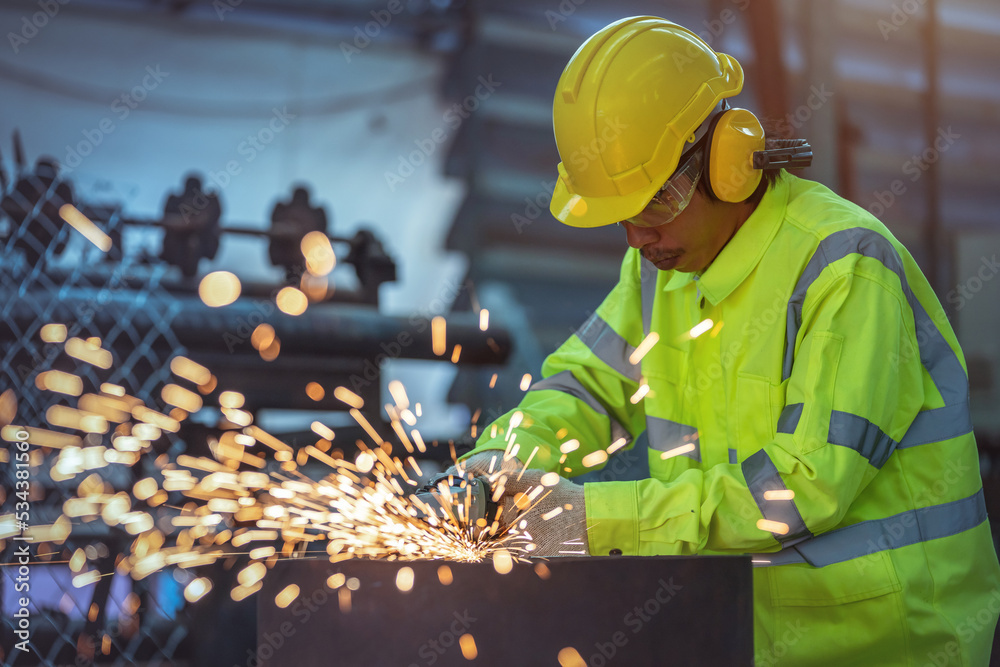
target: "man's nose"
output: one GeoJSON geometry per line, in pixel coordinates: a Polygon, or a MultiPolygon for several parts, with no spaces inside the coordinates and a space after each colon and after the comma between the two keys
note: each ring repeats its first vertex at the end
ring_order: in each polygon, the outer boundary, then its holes
{"type": "Polygon", "coordinates": [[[637,226],[628,221],[623,221],[622,224],[626,231],[627,241],[630,247],[640,249],[646,245],[656,241],[658,237],[658,233],[655,228],[643,227],[637,226]]]}

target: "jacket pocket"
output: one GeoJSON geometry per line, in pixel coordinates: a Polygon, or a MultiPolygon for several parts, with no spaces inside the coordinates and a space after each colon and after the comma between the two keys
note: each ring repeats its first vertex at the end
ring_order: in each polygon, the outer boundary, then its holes
{"type": "Polygon", "coordinates": [[[774,428],[771,384],[767,378],[739,372],[737,379],[736,403],[737,411],[737,459],[741,462],[760,449],[775,436],[774,428]]]}
{"type": "Polygon", "coordinates": [[[853,560],[818,568],[807,565],[790,565],[768,568],[774,632],[770,649],[775,655],[783,652],[790,665],[887,665],[906,664],[908,641],[900,582],[888,553],[882,551],[877,559],[853,560]]]}
{"type": "MultiPolygon", "coordinates": [[[[642,375],[650,390],[642,401],[647,415],[683,424],[693,425],[692,416],[687,413],[686,407],[687,403],[683,388],[687,379],[687,357],[684,351],[658,342],[642,360],[642,375]]],[[[650,447],[656,447],[651,440],[650,447]]]]}
{"type": "Polygon", "coordinates": [[[662,342],[658,342],[647,353],[643,358],[641,364],[641,374],[647,378],[665,381],[673,385],[682,386],[686,385],[688,366],[687,353],[683,350],[673,347],[662,342]]]}
{"type": "Polygon", "coordinates": [[[778,566],[771,570],[771,595],[775,606],[819,606],[836,605],[863,600],[900,591],[901,586],[891,561],[886,552],[877,552],[878,558],[873,554],[861,560],[857,559],[834,564],[819,568],[804,564],[778,566]]]}
{"type": "Polygon", "coordinates": [[[687,352],[663,343],[656,343],[643,359],[642,373],[650,388],[643,404],[647,415],[648,456],[650,476],[665,481],[671,480],[684,471],[700,465],[701,458],[697,433],[698,425],[687,407],[694,404],[686,397],[685,388],[689,380],[687,352]],[[694,450],[671,456],[669,452],[681,452],[680,448],[693,446],[694,450]]]}

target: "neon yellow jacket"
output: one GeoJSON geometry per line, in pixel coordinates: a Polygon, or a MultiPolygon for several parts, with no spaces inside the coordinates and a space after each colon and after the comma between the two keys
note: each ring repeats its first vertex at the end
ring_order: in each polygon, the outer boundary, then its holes
{"type": "MultiPolygon", "coordinates": [[[[512,436],[522,462],[569,476],[587,472],[597,450],[627,448],[642,431],[648,433],[649,480],[587,483],[584,492],[591,554],[660,555],[754,553],[755,665],[987,665],[1000,604],[1000,571],[986,516],[976,447],[969,415],[966,363],[942,307],[912,257],[877,219],[820,185],[784,173],[702,277],[656,270],[631,249],[624,259],[619,282],[592,317],[544,363],[542,374],[518,407],[524,418],[512,436]],[[651,331],[660,338],[636,365],[629,359],[651,331]],[[559,446],[573,438],[581,445],[563,456],[559,446]]],[[[484,433],[475,451],[505,447],[511,412],[484,433]]]]}

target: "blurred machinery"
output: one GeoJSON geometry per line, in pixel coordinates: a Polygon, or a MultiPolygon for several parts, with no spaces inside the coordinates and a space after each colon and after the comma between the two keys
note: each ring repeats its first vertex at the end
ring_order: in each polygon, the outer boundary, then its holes
{"type": "MultiPolygon", "coordinates": [[[[285,283],[302,287],[312,301],[327,301],[378,306],[380,285],[396,280],[396,264],[385,251],[381,242],[370,230],[360,229],[351,238],[327,234],[327,213],[322,207],[312,206],[306,187],[296,187],[288,201],[276,203],[272,212],[270,228],[265,230],[249,224],[221,226],[220,220],[222,213],[221,201],[216,193],[203,191],[202,178],[189,174],[181,192],[168,195],[161,219],[146,219],[121,216],[118,208],[81,204],[80,209],[89,219],[101,225],[113,242],[105,259],[120,259],[122,231],[130,227],[163,229],[162,249],[156,257],[143,256],[139,261],[144,264],[164,263],[179,269],[182,279],[171,287],[177,293],[190,293],[201,260],[214,260],[224,235],[239,235],[260,238],[268,242],[268,256],[272,264],[285,270],[285,283]],[[354,268],[357,279],[357,289],[313,289],[319,284],[326,284],[326,277],[311,275],[307,268],[307,248],[302,244],[309,233],[319,234],[343,249],[334,256],[354,268]],[[325,278],[311,287],[307,281],[316,278],[325,278]]],[[[242,295],[268,299],[275,290],[272,284],[249,284],[242,287],[242,295]]],[[[56,214],[50,203],[49,214],[56,214]]],[[[21,241],[36,246],[36,241],[21,241]]]]}
{"type": "Polygon", "coordinates": [[[160,225],[165,229],[160,257],[165,261],[180,268],[182,275],[188,278],[196,275],[200,258],[215,259],[220,242],[221,230],[219,223],[222,213],[221,204],[217,194],[204,192],[201,178],[190,176],[186,179],[183,191],[179,194],[172,194],[167,199],[160,225]]]}
{"type": "Polygon", "coordinates": [[[327,216],[324,208],[311,206],[309,199],[309,190],[300,186],[295,188],[290,199],[286,202],[280,202],[275,205],[271,215],[269,258],[273,265],[284,267],[286,271],[286,278],[291,282],[306,272],[306,262],[301,247],[302,239],[311,231],[327,234],[327,216]]]}
{"type": "MultiPolygon", "coordinates": [[[[373,232],[363,229],[350,238],[327,235],[328,213],[311,203],[304,186],[273,208],[270,227],[221,225],[223,202],[193,175],[187,177],[182,191],[168,195],[161,220],[125,218],[118,207],[75,201],[71,183],[59,180],[54,161],[42,159],[28,172],[19,142],[15,141],[17,176],[12,185],[4,172],[0,247],[0,391],[0,419],[68,434],[74,431],[46,423],[49,407],[62,401],[39,379],[42,372],[56,370],[78,375],[89,392],[109,382],[152,406],[162,405],[162,387],[179,379],[171,375],[170,360],[181,354],[211,369],[211,379],[189,387],[207,406],[153,443],[153,455],[133,468],[102,467],[101,478],[117,490],[130,490],[140,475],[156,475],[155,456],[210,455],[208,441],[231,436],[240,428],[220,411],[223,390],[239,396],[240,409],[253,416],[264,410],[299,411],[298,425],[271,432],[295,450],[320,442],[331,456],[355,457],[358,442],[371,440],[360,425],[336,426],[336,437],[309,429],[313,413],[346,412],[355,407],[334,397],[334,388],[346,387],[364,402],[359,413],[385,441],[395,437],[381,410],[381,363],[390,357],[449,361],[435,349],[429,316],[391,317],[378,313],[379,286],[396,278],[396,265],[373,232]],[[199,297],[197,279],[201,260],[211,260],[230,234],[250,235],[269,245],[270,260],[286,274],[275,284],[244,284],[239,297],[225,307],[210,307],[199,297]],[[83,364],[66,356],[41,327],[54,323],[65,325],[64,336],[92,342],[109,351],[114,362],[106,367],[83,364]],[[132,230],[163,229],[163,246],[157,254],[123,250],[132,230]],[[356,288],[327,288],[324,273],[338,263],[354,268],[356,288]],[[284,289],[301,290],[302,310],[292,316],[275,297],[284,289]],[[98,262],[90,259],[99,251],[70,225],[90,239],[108,239],[98,262]],[[325,267],[309,266],[319,255],[325,267]],[[321,277],[322,290],[308,282],[321,277]],[[319,249],[311,257],[309,242],[319,249]]],[[[97,585],[78,590],[69,584],[72,574],[63,564],[39,568],[33,657],[20,655],[13,664],[65,664],[84,657],[95,663],[131,664],[145,660],[175,662],[195,656],[205,665],[238,662],[253,641],[253,599],[237,605],[224,594],[201,601],[197,617],[242,619],[247,632],[218,647],[189,636],[188,627],[199,620],[188,616],[181,592],[190,575],[178,570],[135,582],[114,573],[116,555],[126,551],[134,536],[96,521],[79,527],[61,551],[38,552],[40,557],[66,562],[75,549],[84,549],[104,576],[97,585]]],[[[502,364],[510,352],[510,336],[499,327],[481,331],[473,313],[448,318],[448,349],[460,346],[462,365],[502,364]]],[[[32,492],[32,519],[37,523],[54,522],[77,479],[62,483],[52,477],[52,458],[39,454],[32,492]]],[[[0,516],[13,511],[14,466],[0,466],[0,516]]],[[[455,455],[453,444],[429,442],[425,458],[443,462],[455,455]]],[[[10,624],[0,624],[0,647],[13,646],[10,624]]],[[[104,436],[90,433],[81,444],[99,444],[104,436]]],[[[0,576],[0,594],[13,585],[7,576],[0,576]]],[[[210,576],[225,579],[224,562],[210,576]]]]}
{"type": "MultiPolygon", "coordinates": [[[[168,195],[161,220],[126,218],[116,208],[74,202],[71,183],[58,180],[55,162],[40,158],[33,173],[24,173],[23,150],[15,135],[15,153],[20,176],[4,195],[0,207],[10,223],[3,247],[3,271],[11,280],[0,287],[7,295],[0,340],[7,348],[6,364],[18,366],[9,354],[16,347],[22,357],[29,347],[24,339],[48,321],[90,327],[120,359],[182,353],[216,371],[218,384],[243,391],[248,411],[268,408],[315,410],[346,409],[330,395],[312,399],[302,390],[308,381],[352,388],[371,406],[379,406],[378,365],[386,358],[442,359],[433,349],[429,317],[388,317],[378,313],[378,287],[396,279],[396,265],[373,232],[363,229],[350,238],[327,235],[328,216],[322,207],[313,206],[307,188],[297,185],[289,199],[275,204],[269,229],[221,225],[222,203],[217,193],[205,191],[200,177],[187,175],[182,191],[168,195]],[[231,234],[248,235],[267,241],[271,263],[285,270],[285,282],[302,288],[311,305],[300,315],[287,315],[273,302],[280,285],[252,283],[240,286],[241,297],[225,308],[208,307],[194,292],[199,261],[214,259],[224,236],[231,234]],[[107,255],[121,257],[122,239],[131,227],[163,229],[162,249],[156,257],[143,252],[108,266],[85,262],[55,262],[65,251],[70,232],[60,208],[74,205],[113,241],[107,255]],[[358,288],[310,290],[304,285],[312,277],[305,237],[317,233],[326,244],[331,269],[338,258],[355,269],[358,288]],[[251,335],[263,324],[284,351],[266,354],[251,335]],[[169,308],[134,308],[147,297],[150,289],[162,294],[169,308]],[[41,271],[45,279],[25,282],[18,277],[31,270],[41,271]],[[171,279],[170,265],[180,270],[181,280],[171,279]],[[150,338],[157,329],[170,335],[150,338]]],[[[462,313],[448,321],[448,346],[460,345],[462,365],[502,364],[511,348],[508,334],[500,328],[482,332],[473,313],[462,313]]],[[[12,385],[32,379],[23,372],[7,374],[12,385]]],[[[152,362],[137,369],[155,375],[152,362]]],[[[35,361],[21,358],[20,365],[37,366],[35,361]]],[[[134,388],[152,392],[152,385],[134,388]]]]}
{"type": "Polygon", "coordinates": [[[73,204],[73,192],[70,183],[58,179],[58,163],[51,157],[40,157],[37,161],[33,172],[28,173],[25,168],[25,159],[19,134],[15,132],[13,140],[17,179],[12,188],[8,190],[8,177],[2,163],[0,163],[0,182],[3,192],[0,208],[9,220],[7,235],[12,241],[12,247],[22,253],[28,266],[37,267],[53,242],[52,254],[57,257],[65,251],[67,234],[59,232],[64,226],[60,221],[56,202],[73,204]]]}

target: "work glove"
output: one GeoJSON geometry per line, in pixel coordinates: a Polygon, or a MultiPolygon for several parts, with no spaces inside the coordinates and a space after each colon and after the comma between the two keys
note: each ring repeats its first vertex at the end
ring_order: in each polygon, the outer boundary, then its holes
{"type": "Polygon", "coordinates": [[[588,556],[589,552],[587,533],[584,487],[560,476],[540,470],[530,469],[507,474],[505,480],[501,477],[494,486],[494,491],[503,484],[501,527],[506,529],[510,538],[507,542],[512,550],[529,557],[588,556]]]}
{"type": "Polygon", "coordinates": [[[523,467],[520,461],[513,456],[504,461],[504,450],[496,450],[485,450],[475,454],[446,470],[443,474],[448,475],[453,474],[460,476],[459,471],[460,469],[473,476],[486,476],[494,478],[499,477],[498,472],[507,474],[519,472],[523,467]]]}

